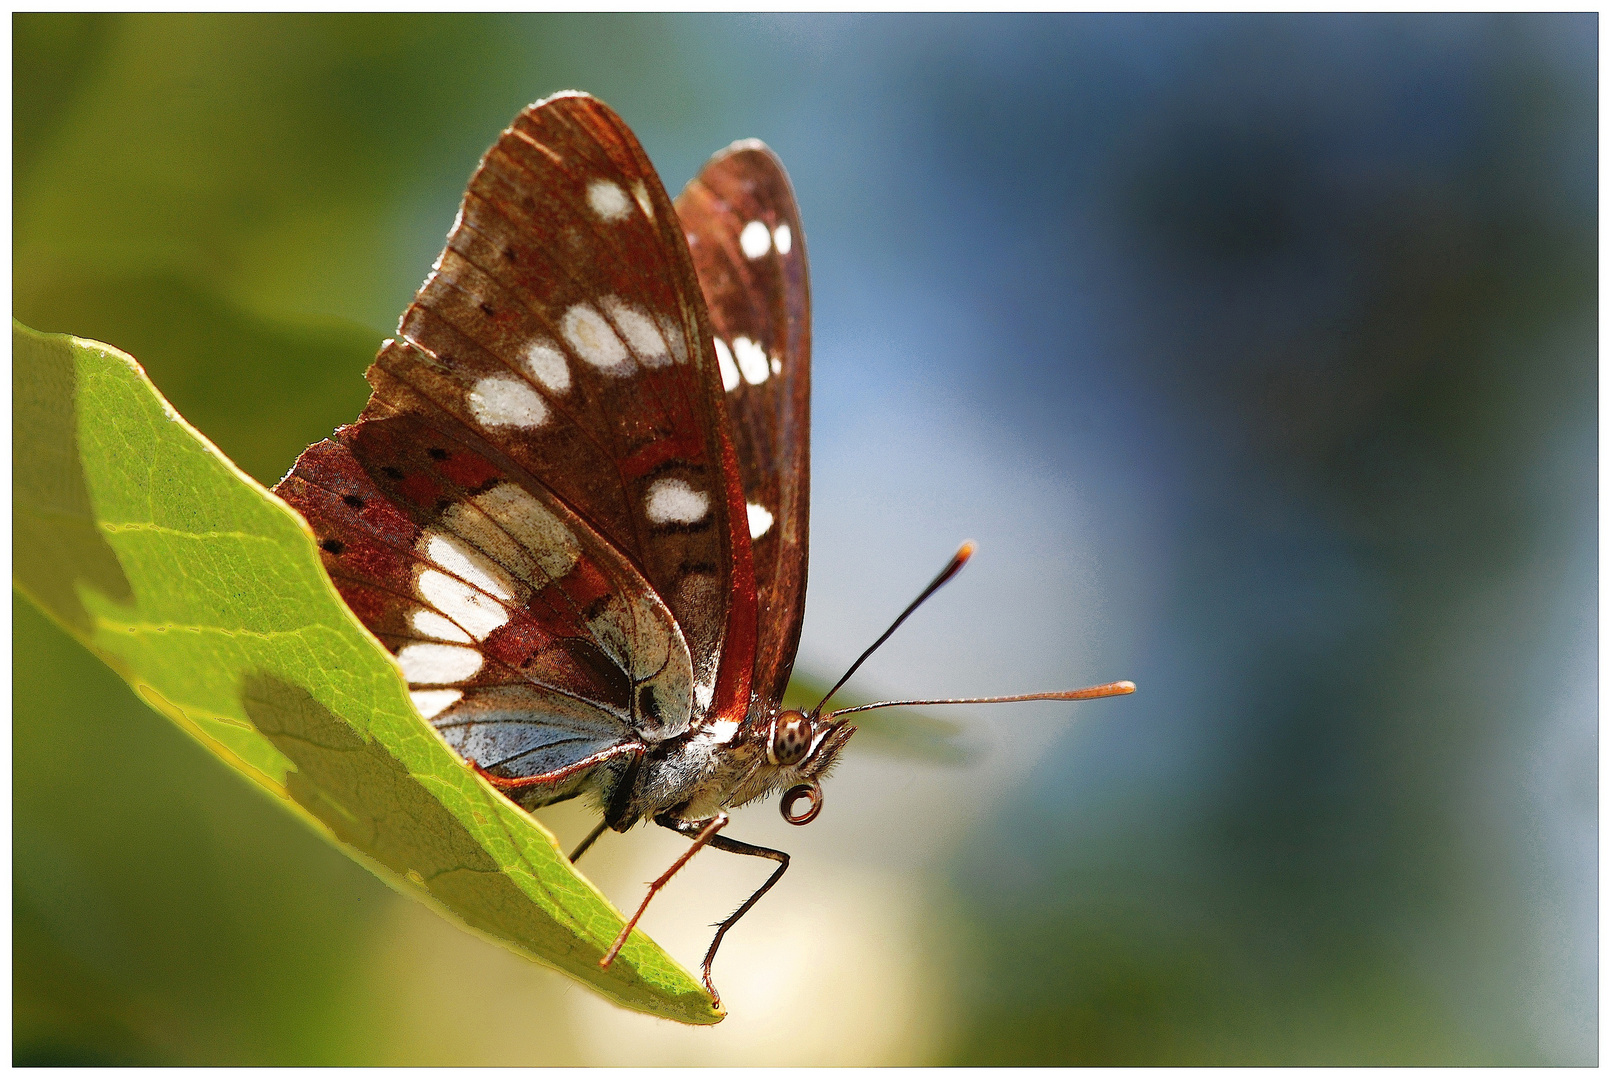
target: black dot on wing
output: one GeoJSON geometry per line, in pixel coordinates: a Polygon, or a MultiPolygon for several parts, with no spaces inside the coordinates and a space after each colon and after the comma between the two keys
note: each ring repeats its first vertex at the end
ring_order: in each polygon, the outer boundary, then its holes
{"type": "Polygon", "coordinates": [[[714,516],[707,514],[703,519],[692,523],[686,523],[674,521],[650,524],[650,533],[659,536],[674,534],[696,534],[710,529],[715,523],[714,516]]]}
{"type": "Polygon", "coordinates": [[[478,305],[481,312],[488,317],[495,315],[495,310],[490,305],[483,302],[478,305]]]}
{"type": "Polygon", "coordinates": [[[393,466],[383,466],[381,470],[384,475],[394,480],[402,480],[404,476],[403,472],[399,469],[393,466]]]}
{"type": "Polygon", "coordinates": [[[512,247],[505,247],[502,251],[503,258],[512,264],[518,261],[516,253],[512,247]]]}
{"type": "Polygon", "coordinates": [[[350,507],[357,509],[362,509],[365,505],[364,499],[356,495],[349,494],[343,497],[343,502],[350,507]]]}
{"type": "Polygon", "coordinates": [[[327,552],[334,555],[339,555],[344,551],[345,547],[344,543],[339,540],[331,538],[321,541],[320,547],[327,552]]]}
{"type": "Polygon", "coordinates": [[[431,447],[426,451],[432,459],[439,461],[445,460],[450,456],[448,451],[439,447],[431,447]]]}

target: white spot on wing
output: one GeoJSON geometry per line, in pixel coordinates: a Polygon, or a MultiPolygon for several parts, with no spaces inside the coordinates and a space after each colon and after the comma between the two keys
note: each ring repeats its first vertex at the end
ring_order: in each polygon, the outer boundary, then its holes
{"type": "Polygon", "coordinates": [[[788,223],[782,223],[773,231],[773,238],[777,251],[782,255],[788,255],[792,248],[792,231],[788,223]]]}
{"type": "Polygon", "coordinates": [[[624,336],[636,356],[646,367],[659,367],[671,363],[671,357],[666,344],[654,322],[647,314],[613,296],[604,299],[601,304],[624,336]]]}
{"type": "Polygon", "coordinates": [[[708,494],[694,490],[683,480],[676,478],[662,478],[651,485],[646,499],[645,510],[650,521],[657,524],[693,524],[703,519],[709,513],[710,501],[708,494]]]}
{"type": "Polygon", "coordinates": [[[461,690],[416,690],[409,693],[416,708],[424,719],[429,720],[460,700],[464,696],[461,690]]]}
{"type": "Polygon", "coordinates": [[[755,503],[748,503],[746,507],[750,533],[752,540],[757,539],[766,533],[774,522],[774,515],[763,506],[755,503]]]}
{"type": "Polygon", "coordinates": [[[670,349],[674,360],[678,363],[686,363],[687,355],[684,337],[681,329],[674,320],[663,315],[656,318],[662,336],[670,349]]]}
{"type": "Polygon", "coordinates": [[[770,250],[772,239],[771,234],[764,223],[760,221],[750,221],[741,232],[739,239],[741,248],[746,257],[752,260],[762,257],[770,250]]]}
{"type": "Polygon", "coordinates": [[[769,361],[762,347],[757,343],[745,337],[736,337],[733,342],[733,351],[739,370],[745,381],[753,385],[759,385],[768,378],[770,371],[769,361]]]}
{"type": "Polygon", "coordinates": [[[777,356],[773,355],[770,360],[771,371],[773,375],[777,375],[781,373],[782,367],[781,359],[777,356]]]}
{"type": "Polygon", "coordinates": [[[594,212],[605,221],[618,221],[623,219],[629,214],[631,205],[626,194],[619,185],[609,180],[600,179],[590,183],[587,190],[588,203],[594,212]]]}
{"type": "Polygon", "coordinates": [[[523,582],[535,589],[546,586],[549,580],[531,552],[482,509],[478,499],[454,504],[441,516],[439,529],[471,545],[471,549],[485,555],[509,580],[523,582]]]}
{"type": "Polygon", "coordinates": [[[547,420],[548,412],[546,404],[531,386],[518,378],[507,376],[489,376],[478,381],[468,396],[468,403],[477,421],[486,427],[538,427],[547,420]]]}
{"type": "Polygon", "coordinates": [[[537,381],[547,389],[555,393],[564,393],[570,388],[570,375],[565,357],[551,341],[539,339],[529,344],[525,357],[525,367],[537,381]]]}
{"type": "Polygon", "coordinates": [[[483,660],[481,653],[477,649],[458,645],[413,643],[403,647],[397,654],[397,659],[409,683],[414,685],[458,683],[472,677],[480,670],[483,660]]]}
{"type": "Polygon", "coordinates": [[[513,599],[514,587],[505,572],[480,552],[456,538],[428,529],[419,545],[425,555],[444,569],[499,599],[513,599]]]}
{"type": "Polygon", "coordinates": [[[715,338],[714,343],[724,390],[730,392],[738,386],[740,381],[740,376],[731,351],[725,341],[719,338],[715,338]]]}
{"type": "Polygon", "coordinates": [[[630,371],[631,363],[627,349],[606,320],[596,309],[585,303],[578,303],[569,308],[561,320],[561,332],[569,344],[584,361],[608,373],[622,375],[630,371]]]}
{"type": "Polygon", "coordinates": [[[640,180],[633,185],[633,197],[647,218],[652,221],[654,217],[654,209],[644,181],[640,180]]]}
{"type": "MultiPolygon", "coordinates": [[[[434,611],[423,609],[417,609],[411,614],[410,621],[411,628],[421,635],[439,640],[469,644],[473,640],[463,629],[450,620],[434,611]]],[[[434,571],[425,571],[440,577],[446,577],[434,571]]]]}
{"type": "Polygon", "coordinates": [[[465,630],[478,641],[485,640],[490,634],[509,621],[510,615],[505,607],[482,592],[446,574],[433,570],[421,571],[416,589],[422,598],[465,630]]]}
{"type": "Polygon", "coordinates": [[[579,559],[580,547],[575,537],[564,523],[534,496],[516,484],[503,482],[471,501],[527,550],[543,572],[555,581],[567,575],[579,559]]]}

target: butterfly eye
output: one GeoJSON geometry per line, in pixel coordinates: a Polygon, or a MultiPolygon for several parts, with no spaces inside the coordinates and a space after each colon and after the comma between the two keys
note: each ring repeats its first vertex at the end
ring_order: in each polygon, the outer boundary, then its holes
{"type": "Polygon", "coordinates": [[[785,820],[794,825],[806,825],[817,817],[822,807],[823,797],[820,786],[815,782],[798,785],[788,790],[783,797],[780,809],[785,820]],[[806,804],[804,809],[797,809],[802,799],[806,804]]]}
{"type": "Polygon", "coordinates": [[[813,725],[811,720],[799,712],[791,710],[781,713],[776,724],[769,756],[775,765],[791,766],[804,759],[811,746],[813,725]]]}

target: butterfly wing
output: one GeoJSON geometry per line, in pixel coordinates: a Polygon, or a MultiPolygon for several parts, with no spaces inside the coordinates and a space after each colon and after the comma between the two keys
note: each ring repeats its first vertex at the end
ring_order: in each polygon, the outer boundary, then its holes
{"type": "Polygon", "coordinates": [[[715,155],[678,197],[676,205],[711,316],[725,400],[745,500],[760,615],[753,684],[754,701],[764,713],[776,708],[788,683],[803,619],[806,586],[809,504],[810,306],[806,252],[798,208],[785,170],[775,154],[759,141],[745,140],[715,155]]]}
{"type": "MultiPolygon", "coordinates": [[[[367,375],[374,391],[360,421],[306,452],[279,489],[320,535],[328,570],[360,618],[397,654],[422,710],[463,754],[499,775],[519,778],[552,771],[637,739],[651,745],[716,715],[742,714],[748,702],[755,644],[755,593],[741,483],[726,423],[708,316],[671,203],[636,139],[612,110],[586,95],[563,93],[525,110],[481,160],[441,256],[367,375]]],[[[525,798],[532,805],[568,794],[585,776],[525,798]]]]}

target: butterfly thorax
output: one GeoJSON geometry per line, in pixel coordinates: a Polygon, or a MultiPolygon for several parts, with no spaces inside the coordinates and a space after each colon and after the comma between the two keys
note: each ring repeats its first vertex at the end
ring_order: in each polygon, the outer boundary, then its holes
{"type": "Polygon", "coordinates": [[[692,726],[688,732],[651,748],[640,767],[629,799],[630,817],[616,826],[621,827],[636,819],[648,819],[668,811],[688,820],[708,817],[735,804],[733,796],[765,763],[764,745],[747,727],[728,720],[717,720],[692,726]]]}
{"type": "MultiPolygon", "coordinates": [[[[844,745],[855,729],[847,724],[820,724],[803,758],[791,764],[781,764],[768,751],[779,710],[775,706],[756,708],[743,724],[717,718],[693,725],[690,730],[651,749],[632,781],[633,791],[617,804],[629,808],[614,825],[622,830],[637,821],[668,812],[686,820],[701,820],[796,785],[820,780],[832,770],[844,745]]],[[[601,793],[609,803],[613,794],[601,793]]]]}

